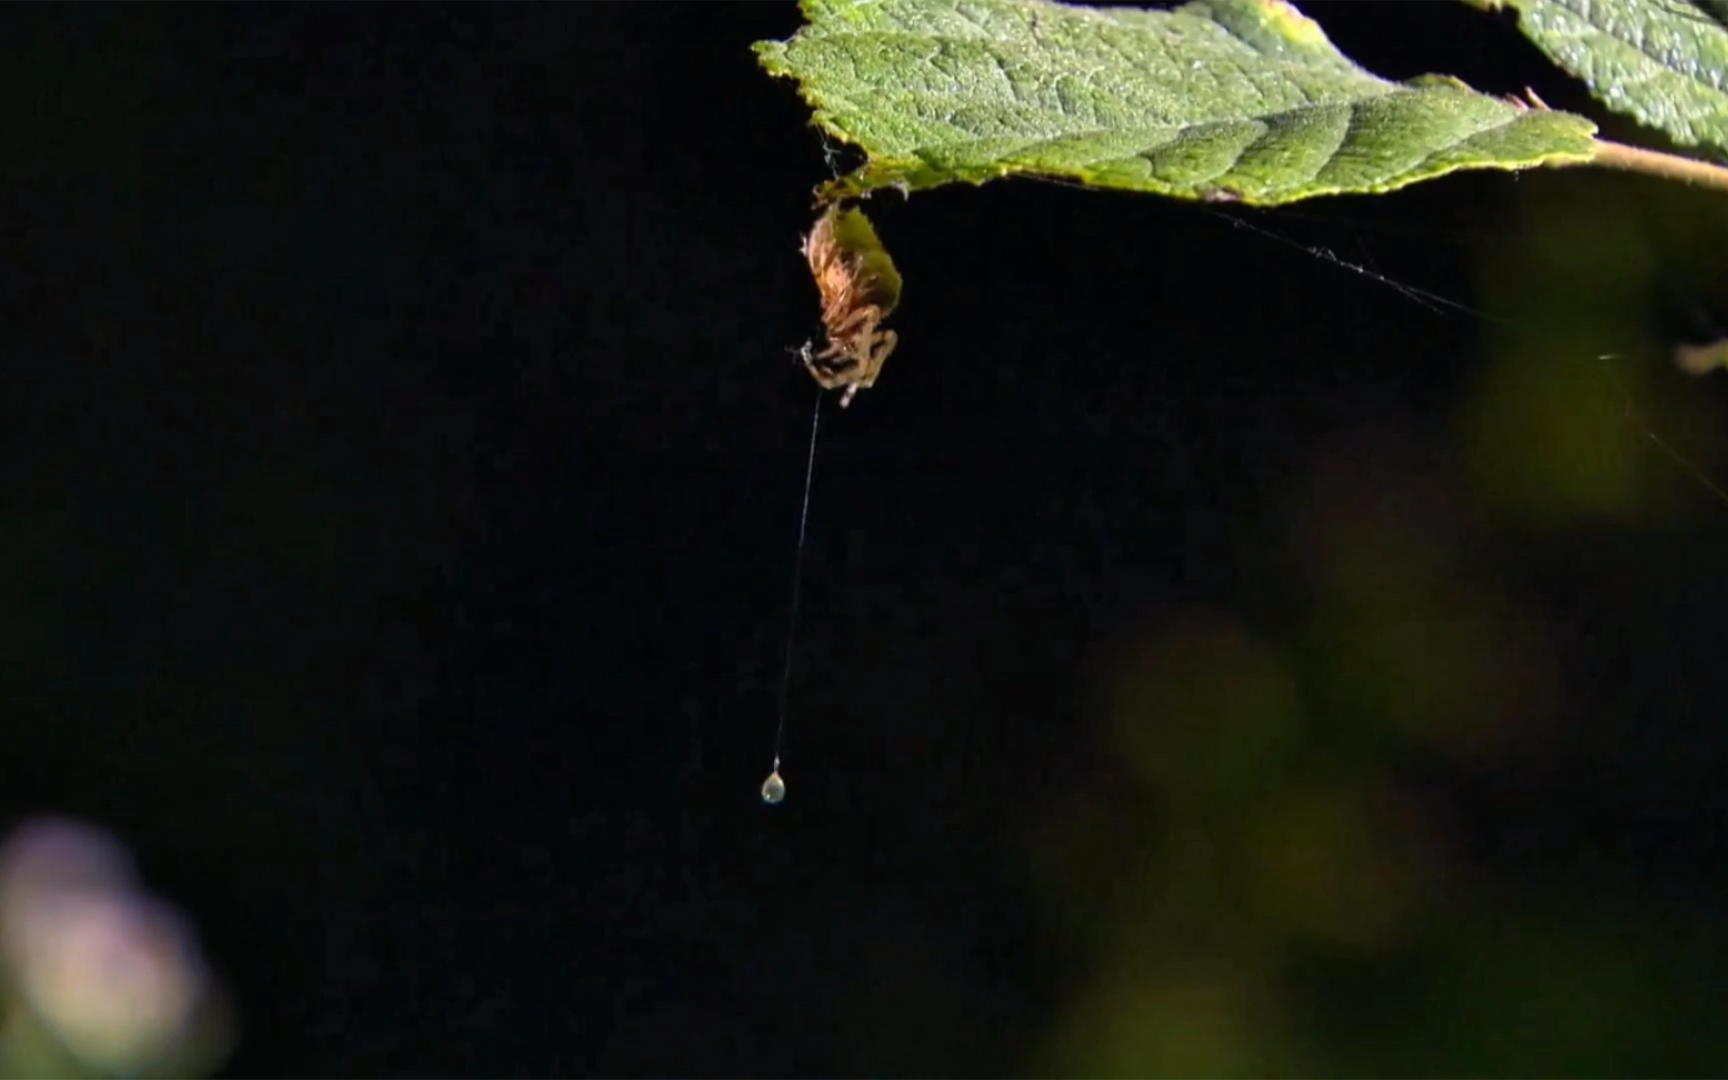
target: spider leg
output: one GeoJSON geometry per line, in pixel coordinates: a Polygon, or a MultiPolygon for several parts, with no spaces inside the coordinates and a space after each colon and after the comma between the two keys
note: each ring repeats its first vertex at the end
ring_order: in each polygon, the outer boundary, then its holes
{"type": "Polygon", "coordinates": [[[858,390],[873,386],[887,357],[897,345],[897,335],[894,331],[886,330],[871,338],[858,341],[859,361],[859,372],[850,382],[841,402],[841,407],[847,407],[858,390]]]}
{"type": "Polygon", "coordinates": [[[857,359],[832,344],[820,353],[813,351],[813,347],[807,344],[798,354],[807,369],[821,386],[831,389],[849,382],[848,375],[857,365],[857,359]]]}
{"type": "Polygon", "coordinates": [[[892,330],[883,330],[878,340],[877,346],[873,360],[871,377],[872,383],[888,357],[896,349],[898,340],[897,333],[892,330]]]}

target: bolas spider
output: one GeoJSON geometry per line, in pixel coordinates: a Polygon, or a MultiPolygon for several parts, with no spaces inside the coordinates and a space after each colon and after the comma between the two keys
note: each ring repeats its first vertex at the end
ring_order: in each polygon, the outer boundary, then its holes
{"type": "Polygon", "coordinates": [[[859,389],[871,386],[897,342],[897,334],[880,326],[898,304],[902,280],[868,220],[860,210],[830,205],[801,245],[821,296],[823,321],[828,345],[818,353],[809,342],[798,353],[811,374],[824,389],[846,387],[840,406],[846,407],[859,389]]]}

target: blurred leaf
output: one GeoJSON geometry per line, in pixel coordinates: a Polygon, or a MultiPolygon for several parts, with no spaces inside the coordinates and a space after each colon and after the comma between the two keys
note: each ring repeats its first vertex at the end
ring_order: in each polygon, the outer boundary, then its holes
{"type": "MultiPolygon", "coordinates": [[[[1705,1047],[1712,1030],[1666,1031],[1674,1002],[1715,992],[1706,985],[1670,986],[1663,980],[1664,938],[1675,931],[1674,915],[1651,909],[1628,908],[1625,901],[1577,889],[1526,902],[1502,895],[1481,906],[1462,906],[1457,917],[1440,923],[1426,953],[1430,968],[1424,1038],[1433,1075],[1562,1076],[1666,1075],[1660,1055],[1673,1053],[1682,1058],[1705,1047]],[[1693,1049],[1664,1047],[1669,1040],[1693,1049]]],[[[1707,929],[1680,924],[1701,945],[1713,942],[1707,929]]]]}
{"type": "Polygon", "coordinates": [[[1231,618],[1197,609],[1169,621],[1155,633],[1127,644],[1108,704],[1116,748],[1132,774],[1167,799],[1197,805],[1232,805],[1276,779],[1301,735],[1301,698],[1289,660],[1275,644],[1259,639],[1231,618]]]}
{"type": "Polygon", "coordinates": [[[1383,949],[1400,936],[1418,930],[1422,921],[1416,918],[1432,875],[1430,848],[1413,807],[1388,784],[1366,770],[1355,776],[1336,769],[1294,779],[1251,808],[1242,851],[1250,876],[1245,898],[1285,937],[1367,952],[1383,949]]]}
{"type": "Polygon", "coordinates": [[[1645,356],[1658,351],[1647,306],[1654,265],[1636,218],[1614,210],[1585,184],[1547,190],[1525,184],[1518,193],[1518,211],[1508,222],[1507,242],[1482,250],[1480,294],[1504,299],[1503,318],[1490,326],[1488,366],[1475,376],[1476,385],[1460,422],[1476,489],[1496,516],[1528,527],[1545,528],[1648,519],[1659,510],[1647,470],[1652,461],[1640,426],[1664,421],[1645,384],[1649,375],[1642,367],[1602,356],[1645,356]]]}
{"type": "Polygon", "coordinates": [[[1208,960],[1159,959],[1125,949],[1106,961],[1058,1024],[1034,1072],[1041,1074],[1099,1077],[1316,1075],[1282,1028],[1275,992],[1277,981],[1269,956],[1246,954],[1208,960]]]}
{"type": "Polygon", "coordinates": [[[1522,32],[1560,66],[1589,85],[1593,93],[1609,107],[1659,129],[1684,145],[1712,144],[1728,150],[1728,7],[1695,0],[1466,0],[1489,11],[1509,6],[1517,11],[1522,32]]]}
{"type": "Polygon", "coordinates": [[[830,200],[894,186],[904,191],[1025,174],[1184,198],[1272,205],[1328,194],[1383,192],[1466,168],[1514,169],[1591,160],[1594,124],[1571,114],[1523,109],[1446,77],[1424,76],[1403,84],[1384,80],[1356,66],[1333,47],[1320,27],[1283,0],[1202,0],[1172,11],[1074,7],[1038,0],[803,0],[809,23],[787,42],[759,42],[755,48],[767,72],[797,79],[822,129],[867,151],[867,164],[823,190],[830,200]]]}

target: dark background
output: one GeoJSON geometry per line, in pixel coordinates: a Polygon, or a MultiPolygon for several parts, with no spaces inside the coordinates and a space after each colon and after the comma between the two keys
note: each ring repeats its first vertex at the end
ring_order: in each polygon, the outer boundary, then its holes
{"type": "MultiPolygon", "coordinates": [[[[788,350],[818,332],[816,297],[797,247],[828,166],[793,86],[759,74],[748,45],[797,29],[792,3],[474,5],[27,6],[5,14],[0,309],[0,650],[11,814],[64,810],[105,824],[136,846],[150,882],[189,908],[235,994],[244,1028],[227,1075],[1646,1074],[1721,1070],[1724,706],[1718,630],[1728,611],[1728,504],[1650,438],[1721,477],[1724,388],[1674,372],[1668,348],[1709,337],[1728,304],[1728,218],[1718,197],[1587,172],[1458,175],[1395,194],[1252,212],[1018,181],[875,199],[868,207],[906,280],[898,353],[848,411],[823,415],[781,808],[756,800],[771,752],[812,387],[788,350]],[[1307,247],[1473,307],[1418,301],[1307,247]]],[[[1441,2],[1304,4],[1348,55],[1388,78],[1436,70],[1601,115],[1502,20],[1441,2]]]]}

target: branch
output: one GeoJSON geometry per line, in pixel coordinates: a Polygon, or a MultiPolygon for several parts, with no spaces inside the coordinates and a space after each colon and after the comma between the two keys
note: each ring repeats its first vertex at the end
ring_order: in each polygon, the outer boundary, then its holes
{"type": "Polygon", "coordinates": [[[1593,165],[1644,174],[1728,192],[1728,167],[1677,155],[1630,146],[1609,141],[1597,140],[1593,165]]]}

